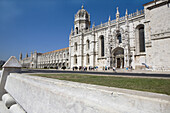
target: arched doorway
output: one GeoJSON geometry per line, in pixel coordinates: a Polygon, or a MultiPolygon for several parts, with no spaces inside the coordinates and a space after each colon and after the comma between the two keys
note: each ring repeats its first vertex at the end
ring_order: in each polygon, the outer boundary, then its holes
{"type": "Polygon", "coordinates": [[[114,67],[119,68],[124,68],[124,49],[120,47],[115,48],[112,52],[113,64],[114,67]]]}

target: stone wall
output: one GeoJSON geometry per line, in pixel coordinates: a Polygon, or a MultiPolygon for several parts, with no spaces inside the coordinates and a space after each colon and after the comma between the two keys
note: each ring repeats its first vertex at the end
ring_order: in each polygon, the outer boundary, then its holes
{"type": "Polygon", "coordinates": [[[169,47],[170,41],[170,9],[168,1],[164,0],[158,0],[157,2],[153,2],[149,4],[144,6],[145,10],[146,18],[146,26],[150,29],[148,29],[149,31],[147,36],[148,37],[150,37],[151,45],[150,44],[151,48],[148,52],[147,50],[147,54],[150,54],[150,59],[149,57],[146,59],[152,61],[148,64],[150,64],[153,66],[153,70],[169,71],[170,69],[170,51],[169,53],[170,45],[169,47]],[[150,33],[150,36],[148,36],[149,35],[150,33]]]}
{"type": "Polygon", "coordinates": [[[5,88],[6,90],[24,110],[28,113],[170,113],[170,97],[166,95],[160,94],[128,90],[124,89],[112,88],[101,86],[91,85],[72,82],[46,78],[31,76],[20,74],[11,73],[8,77],[5,88]]]}
{"type": "Polygon", "coordinates": [[[153,47],[152,51],[153,57],[152,56],[153,66],[155,67],[153,67],[155,70],[166,71],[170,70],[170,45],[169,47],[170,42],[170,38],[166,38],[168,39],[154,40],[152,43],[153,47]]]}

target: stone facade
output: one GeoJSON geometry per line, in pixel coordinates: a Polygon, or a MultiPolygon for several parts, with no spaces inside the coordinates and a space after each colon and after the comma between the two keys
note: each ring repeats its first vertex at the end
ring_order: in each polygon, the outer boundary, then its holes
{"type": "Polygon", "coordinates": [[[36,50],[33,54],[32,52],[30,57],[27,56],[29,55],[26,55],[26,58],[22,59],[22,52],[20,55],[20,61],[23,67],[28,68],[62,68],[64,66],[68,68],[69,66],[69,48],[63,48],[65,49],[61,49],[45,53],[37,53],[36,50]]]}
{"type": "Polygon", "coordinates": [[[53,54],[41,54],[36,56],[37,60],[33,62],[33,66],[29,63],[31,58],[21,60],[21,62],[28,62],[30,65],[30,67],[37,68],[51,67],[55,67],[56,63],[61,64],[66,63],[66,66],[71,68],[76,66],[78,67],[83,66],[89,67],[89,66],[93,67],[97,66],[102,70],[103,66],[121,68],[132,67],[135,69],[143,69],[149,66],[150,69],[167,71],[170,70],[170,51],[169,53],[170,45],[169,47],[170,39],[170,0],[156,0],[143,5],[145,10],[138,11],[138,9],[135,13],[129,14],[127,9],[125,12],[125,16],[120,17],[119,9],[117,7],[117,12],[115,15],[116,19],[112,21],[109,16],[108,22],[95,26],[94,23],[90,29],[91,23],[90,16],[83,6],[75,15],[74,26],[71,31],[69,38],[69,48],[65,51],[68,56],[67,60],[55,57],[57,53],[53,54]]]}
{"type": "Polygon", "coordinates": [[[169,1],[165,1],[157,0],[158,1],[153,1],[144,5],[144,10],[138,11],[129,15],[126,9],[124,17],[120,17],[119,10],[117,7],[116,19],[111,21],[110,16],[107,23],[96,26],[93,23],[92,28],[89,28],[90,24],[90,17],[87,12],[83,7],[79,10],[75,16],[74,27],[71,32],[69,40],[70,54],[70,67],[77,66],[98,66],[100,69],[104,66],[112,67],[113,66],[119,68],[132,67],[136,69],[140,69],[145,68],[145,64],[151,68],[155,70],[170,70],[170,54],[168,50],[170,49],[169,43],[170,39],[170,12],[169,1]]]}

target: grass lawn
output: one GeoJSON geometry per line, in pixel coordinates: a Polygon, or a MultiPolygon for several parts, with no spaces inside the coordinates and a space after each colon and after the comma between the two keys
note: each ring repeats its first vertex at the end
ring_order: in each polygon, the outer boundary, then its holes
{"type": "Polygon", "coordinates": [[[86,75],[79,74],[29,74],[33,76],[38,76],[51,78],[55,78],[55,79],[71,81],[85,83],[99,85],[113,87],[129,89],[144,91],[159,93],[170,95],[170,79],[165,79],[147,78],[141,78],[123,77],[105,76],[86,75]]]}

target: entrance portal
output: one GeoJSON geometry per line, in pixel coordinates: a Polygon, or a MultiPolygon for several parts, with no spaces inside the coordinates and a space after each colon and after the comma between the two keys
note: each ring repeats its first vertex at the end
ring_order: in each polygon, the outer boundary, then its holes
{"type": "Polygon", "coordinates": [[[113,56],[112,55],[113,60],[112,61],[114,62],[112,63],[114,67],[119,68],[124,68],[124,49],[119,47],[117,47],[117,48],[113,50],[112,54],[113,56]]]}

